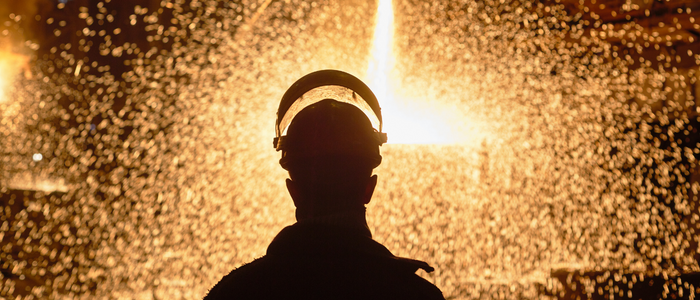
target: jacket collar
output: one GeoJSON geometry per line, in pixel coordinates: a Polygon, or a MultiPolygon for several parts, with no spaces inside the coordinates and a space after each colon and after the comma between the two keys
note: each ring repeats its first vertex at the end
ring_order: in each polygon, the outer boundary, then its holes
{"type": "Polygon", "coordinates": [[[394,256],[387,248],[372,239],[368,228],[364,230],[360,228],[329,225],[321,223],[309,222],[299,222],[285,228],[277,235],[269,246],[267,252],[267,256],[280,257],[301,257],[360,256],[378,260],[401,269],[414,272],[418,269],[422,269],[429,273],[435,270],[426,263],[422,261],[394,256]]]}

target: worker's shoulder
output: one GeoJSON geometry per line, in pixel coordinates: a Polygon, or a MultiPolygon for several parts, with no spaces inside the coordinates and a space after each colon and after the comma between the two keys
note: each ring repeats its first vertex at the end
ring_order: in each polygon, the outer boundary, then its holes
{"type": "Polygon", "coordinates": [[[251,288],[261,288],[261,281],[270,280],[269,275],[280,274],[273,269],[280,266],[275,264],[270,264],[269,259],[264,256],[251,262],[232,270],[229,274],[226,275],[212,288],[204,299],[207,300],[224,299],[241,298],[240,296],[248,293],[251,288]]]}
{"type": "Polygon", "coordinates": [[[390,265],[349,257],[328,257],[318,260],[296,259],[292,260],[273,256],[265,256],[232,271],[213,287],[205,299],[209,300],[216,299],[341,299],[444,299],[441,292],[436,286],[409,270],[390,265]]]}
{"type": "Polygon", "coordinates": [[[367,276],[369,282],[377,282],[382,289],[389,294],[383,295],[395,299],[444,299],[441,290],[436,286],[424,278],[416,274],[414,270],[392,266],[383,265],[376,269],[367,276]]]}

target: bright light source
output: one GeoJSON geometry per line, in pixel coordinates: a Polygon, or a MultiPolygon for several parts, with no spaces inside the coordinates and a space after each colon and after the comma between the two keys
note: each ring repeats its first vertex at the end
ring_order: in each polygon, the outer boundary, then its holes
{"type": "Polygon", "coordinates": [[[43,155],[40,153],[36,153],[32,155],[32,159],[36,162],[41,161],[43,159],[43,155]]]}
{"type": "Polygon", "coordinates": [[[369,64],[367,74],[370,87],[377,97],[382,108],[383,129],[388,135],[388,143],[409,144],[442,144],[455,142],[451,128],[447,124],[447,117],[438,115],[436,111],[428,111],[417,108],[409,108],[406,104],[405,98],[399,99],[393,89],[392,82],[389,78],[394,66],[394,54],[392,49],[394,28],[394,20],[392,0],[379,0],[372,54],[369,64]]]}
{"type": "Polygon", "coordinates": [[[1,57],[0,60],[0,103],[6,101],[6,98],[5,91],[8,85],[8,79],[6,78],[8,73],[6,70],[6,62],[5,64],[1,57]]]}
{"type": "MultiPolygon", "coordinates": [[[[0,48],[0,103],[7,101],[7,91],[14,79],[16,75],[20,73],[21,71],[28,72],[28,65],[29,57],[24,55],[14,53],[6,49],[0,48]]],[[[4,40],[0,40],[0,43],[7,42],[4,40]]]]}

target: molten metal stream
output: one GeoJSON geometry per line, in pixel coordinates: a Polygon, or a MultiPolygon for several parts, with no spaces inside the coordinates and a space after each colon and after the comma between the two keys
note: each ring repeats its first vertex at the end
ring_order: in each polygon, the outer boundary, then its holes
{"type": "MultiPolygon", "coordinates": [[[[406,101],[409,96],[405,94],[400,94],[395,92],[399,87],[394,76],[400,75],[395,71],[394,30],[394,14],[392,0],[379,0],[377,10],[372,50],[367,72],[370,87],[379,100],[384,120],[384,131],[389,134],[388,143],[397,144],[441,144],[457,142],[451,128],[439,114],[445,114],[434,109],[424,110],[414,106],[409,106],[406,101]]],[[[413,103],[419,102],[414,100],[413,103]]]]}

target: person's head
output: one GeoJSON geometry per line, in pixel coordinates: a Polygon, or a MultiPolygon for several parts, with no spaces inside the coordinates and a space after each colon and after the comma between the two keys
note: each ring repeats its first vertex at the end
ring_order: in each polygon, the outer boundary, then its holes
{"type": "Polygon", "coordinates": [[[297,220],[359,210],[364,212],[364,205],[370,201],[378,177],[372,175],[372,170],[382,162],[378,147],[387,141],[386,134],[382,132],[382,122],[381,111],[377,99],[370,89],[362,81],[350,74],[336,70],[321,70],[306,75],[295,82],[285,93],[280,102],[275,129],[276,135],[273,144],[278,151],[282,151],[281,166],[289,171],[290,177],[287,181],[287,186],[297,208],[297,220]]]}
{"type": "Polygon", "coordinates": [[[289,172],[291,179],[287,179],[287,186],[297,208],[297,219],[302,219],[356,210],[363,210],[365,204],[369,203],[378,177],[372,175],[372,171],[381,161],[377,134],[367,116],[354,105],[326,98],[301,110],[290,123],[286,136],[285,145],[280,163],[289,172]]]}

